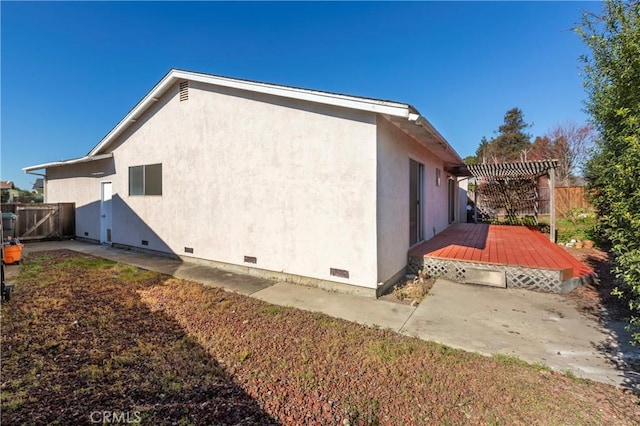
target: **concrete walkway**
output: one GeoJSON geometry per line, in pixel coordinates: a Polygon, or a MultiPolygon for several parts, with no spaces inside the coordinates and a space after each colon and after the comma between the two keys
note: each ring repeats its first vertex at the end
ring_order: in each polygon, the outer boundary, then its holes
{"type": "Polygon", "coordinates": [[[75,241],[60,241],[25,245],[24,254],[45,250],[67,249],[133,265],[147,269],[254,297],[270,303],[318,312],[367,325],[388,328],[407,335],[486,355],[503,354],[515,356],[532,363],[540,362],[558,371],[570,371],[578,376],[606,383],[640,390],[640,373],[632,366],[640,361],[640,351],[628,344],[630,337],[620,323],[600,324],[582,315],[571,300],[559,295],[538,293],[523,290],[503,289],[459,284],[439,279],[424,300],[417,308],[388,301],[338,293],[282,282],[232,273],[195,263],[75,241]]]}

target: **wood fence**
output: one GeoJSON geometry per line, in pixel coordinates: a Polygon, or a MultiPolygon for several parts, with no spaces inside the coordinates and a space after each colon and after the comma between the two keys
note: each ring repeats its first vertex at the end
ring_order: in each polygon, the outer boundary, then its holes
{"type": "MultiPolygon", "coordinates": [[[[68,238],[75,236],[75,203],[53,203],[49,204],[35,203],[28,204],[2,204],[1,208],[3,213],[8,212],[13,213],[17,215],[17,219],[14,224],[15,228],[13,234],[22,241],[68,238]]],[[[3,229],[5,237],[8,233],[8,229],[3,229]]]]}
{"type": "Polygon", "coordinates": [[[572,209],[584,209],[588,211],[594,210],[592,206],[588,200],[587,195],[587,191],[585,187],[556,187],[554,192],[555,192],[556,213],[557,217],[563,217],[572,209]]]}

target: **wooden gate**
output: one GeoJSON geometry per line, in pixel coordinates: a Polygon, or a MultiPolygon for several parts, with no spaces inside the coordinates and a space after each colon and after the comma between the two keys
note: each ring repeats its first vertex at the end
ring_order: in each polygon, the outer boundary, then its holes
{"type": "Polygon", "coordinates": [[[15,225],[15,233],[16,237],[23,241],[51,239],[57,239],[75,236],[75,203],[52,203],[50,204],[8,204],[2,206],[2,212],[11,212],[17,215],[17,219],[15,225]]]}

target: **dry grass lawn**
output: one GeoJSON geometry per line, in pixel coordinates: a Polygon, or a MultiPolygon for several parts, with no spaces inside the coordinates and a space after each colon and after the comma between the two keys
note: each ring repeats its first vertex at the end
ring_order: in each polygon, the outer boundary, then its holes
{"type": "Polygon", "coordinates": [[[275,306],[257,300],[81,254],[61,251],[36,253],[24,262],[12,300],[2,305],[1,372],[2,424],[89,424],[92,412],[129,413],[138,424],[208,425],[213,424],[389,424],[640,424],[638,397],[611,386],[580,380],[508,357],[486,357],[309,312],[275,306]]]}

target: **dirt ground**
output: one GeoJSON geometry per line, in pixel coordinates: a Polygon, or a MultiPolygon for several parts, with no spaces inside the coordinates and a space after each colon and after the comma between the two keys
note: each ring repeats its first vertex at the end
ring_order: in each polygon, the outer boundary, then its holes
{"type": "Polygon", "coordinates": [[[564,248],[575,257],[593,269],[597,276],[596,282],[588,285],[582,286],[567,294],[567,297],[575,301],[582,312],[599,320],[608,319],[619,320],[623,320],[629,317],[630,312],[627,304],[616,296],[612,295],[611,293],[615,286],[613,277],[611,273],[611,262],[609,253],[598,248],[584,249],[578,249],[570,247],[564,248]]]}
{"type": "Polygon", "coordinates": [[[0,387],[2,402],[2,424],[46,423],[75,424],[88,422],[93,412],[127,413],[145,424],[360,424],[640,424],[640,409],[637,396],[617,388],[550,371],[542,365],[530,365],[509,356],[491,358],[306,311],[271,305],[259,300],[67,250],[32,254],[19,275],[14,299],[2,306],[2,380],[0,387]]]}

